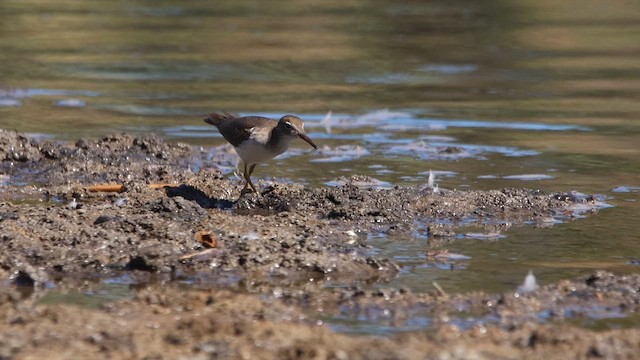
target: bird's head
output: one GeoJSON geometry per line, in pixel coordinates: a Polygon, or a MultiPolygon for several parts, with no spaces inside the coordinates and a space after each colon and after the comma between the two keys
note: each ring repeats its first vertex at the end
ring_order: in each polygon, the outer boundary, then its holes
{"type": "Polygon", "coordinates": [[[280,131],[287,135],[294,137],[298,137],[310,144],[314,149],[318,149],[316,145],[306,134],[303,121],[299,118],[295,116],[291,115],[284,115],[279,121],[277,126],[280,131]]]}

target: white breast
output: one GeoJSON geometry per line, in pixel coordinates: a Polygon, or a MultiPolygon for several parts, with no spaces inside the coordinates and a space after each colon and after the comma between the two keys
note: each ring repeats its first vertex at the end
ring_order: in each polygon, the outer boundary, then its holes
{"type": "Polygon", "coordinates": [[[235,150],[237,153],[246,164],[261,163],[272,159],[287,150],[289,141],[288,137],[283,139],[277,148],[270,148],[265,145],[268,139],[269,134],[265,132],[255,131],[252,128],[250,138],[241,143],[235,150]]]}

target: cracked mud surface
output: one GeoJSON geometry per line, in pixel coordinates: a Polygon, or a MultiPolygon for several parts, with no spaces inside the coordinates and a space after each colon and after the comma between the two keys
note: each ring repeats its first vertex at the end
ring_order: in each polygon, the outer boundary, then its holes
{"type": "Polygon", "coordinates": [[[361,289],[355,282],[381,282],[397,275],[398,266],[390,260],[369,255],[366,233],[409,234],[418,230],[427,232],[430,243],[453,237],[460,224],[474,218],[490,233],[528,222],[543,225],[552,218],[597,209],[598,198],[574,193],[549,193],[526,189],[467,191],[405,187],[382,190],[359,185],[368,179],[356,175],[342,186],[317,188],[277,183],[263,186],[262,196],[239,194],[240,185],[225,178],[213,161],[202,167],[202,150],[152,137],[135,137],[123,134],[65,144],[0,130],[0,242],[0,277],[4,279],[0,301],[0,358],[66,358],[71,354],[87,358],[217,358],[515,358],[632,357],[640,344],[638,329],[594,331],[576,327],[563,320],[599,312],[627,315],[637,312],[640,301],[640,278],[599,272],[585,278],[564,281],[527,294],[415,294],[405,289],[361,289]],[[52,285],[62,292],[123,273],[134,279],[133,298],[87,309],[68,304],[46,304],[40,300],[52,285]],[[383,338],[355,337],[333,332],[318,319],[342,313],[347,316],[382,317],[399,324],[415,318],[429,319],[431,330],[405,333],[383,338]],[[120,192],[90,191],[89,186],[99,184],[122,184],[120,192]],[[453,320],[463,312],[481,320],[466,325],[453,320]],[[345,286],[328,291],[323,284],[329,277],[345,286]],[[216,241],[212,249],[197,239],[204,232],[216,241]],[[179,280],[195,284],[191,291],[177,286],[179,280]],[[152,189],[148,184],[171,185],[152,189]]]}

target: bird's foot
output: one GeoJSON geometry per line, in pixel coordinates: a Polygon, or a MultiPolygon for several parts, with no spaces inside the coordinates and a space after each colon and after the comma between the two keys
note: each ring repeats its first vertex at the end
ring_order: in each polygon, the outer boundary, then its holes
{"type": "Polygon", "coordinates": [[[240,195],[241,197],[247,194],[254,194],[258,197],[262,197],[262,194],[259,192],[255,191],[252,189],[248,187],[242,189],[240,195]]]}

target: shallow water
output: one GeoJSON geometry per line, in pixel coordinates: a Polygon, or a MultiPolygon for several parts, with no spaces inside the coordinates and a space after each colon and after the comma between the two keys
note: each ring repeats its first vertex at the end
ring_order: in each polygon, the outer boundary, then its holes
{"type": "Polygon", "coordinates": [[[155,133],[167,138],[208,147],[224,144],[215,130],[202,122],[202,114],[216,110],[275,116],[293,112],[306,120],[310,135],[322,149],[314,153],[300,141],[290,153],[256,170],[256,177],[306,183],[315,186],[332,185],[353,174],[369,175],[384,184],[426,184],[431,169],[440,188],[477,189],[520,187],[602,194],[612,206],[585,218],[569,219],[545,228],[515,227],[495,237],[472,236],[481,230],[470,225],[469,232],[445,249],[468,257],[443,264],[431,261],[424,253],[429,244],[421,234],[405,239],[385,239],[370,233],[370,241],[380,255],[390,257],[403,266],[402,275],[387,286],[405,286],[417,291],[431,291],[433,280],[449,292],[483,289],[490,292],[515,289],[532,269],[541,284],[586,273],[595,268],[637,273],[640,256],[640,228],[637,223],[640,177],[640,58],[639,2],[620,0],[601,2],[512,1],[427,3],[383,1],[232,2],[165,1],[132,3],[23,0],[7,0],[0,5],[0,127],[67,140],[116,132],[155,133]]]}

